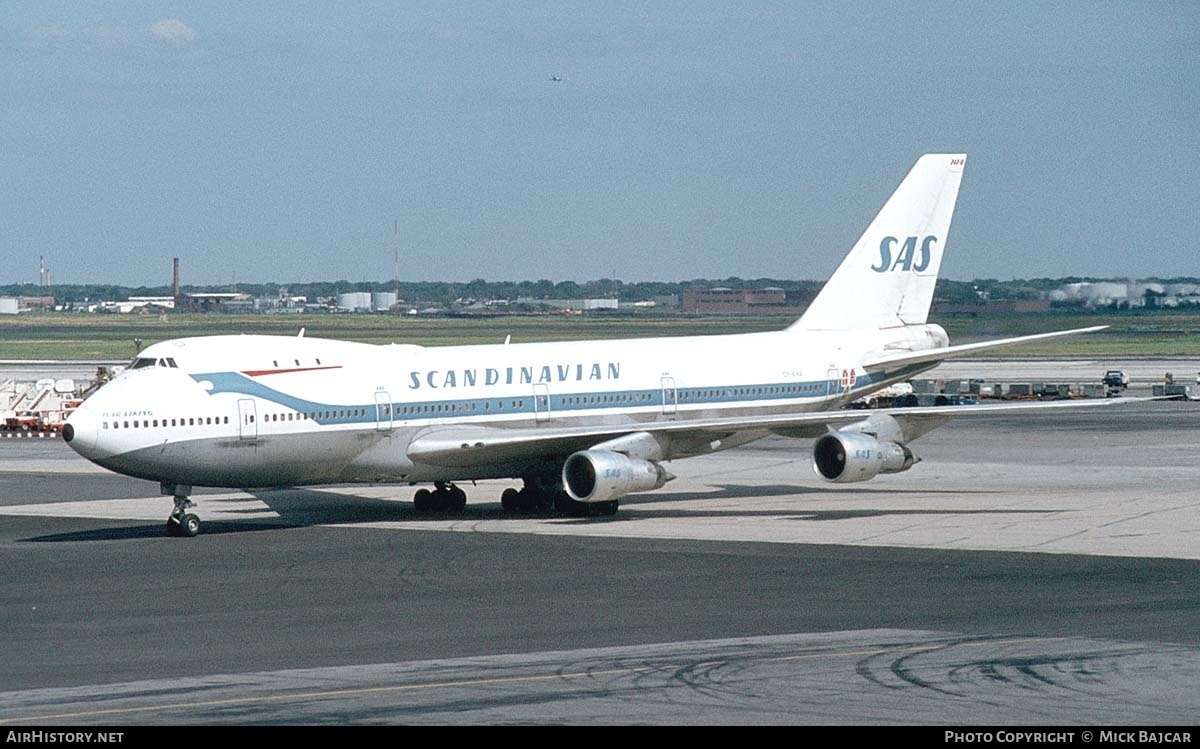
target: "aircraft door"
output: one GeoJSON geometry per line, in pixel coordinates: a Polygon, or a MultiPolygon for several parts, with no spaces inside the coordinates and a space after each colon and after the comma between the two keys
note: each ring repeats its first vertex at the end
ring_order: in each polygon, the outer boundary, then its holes
{"type": "Polygon", "coordinates": [[[534,384],[534,400],[535,420],[539,423],[546,421],[550,415],[550,396],[548,390],[548,386],[544,383],[534,384]]]}
{"type": "Polygon", "coordinates": [[[239,440],[257,440],[258,432],[257,419],[255,401],[252,399],[238,399],[238,408],[239,440]]]}
{"type": "Polygon", "coordinates": [[[842,379],[838,369],[831,368],[827,370],[826,393],[829,396],[835,396],[839,394],[842,388],[842,379]]]}
{"type": "Polygon", "coordinates": [[[669,376],[663,376],[661,379],[662,401],[662,414],[672,416],[677,413],[677,405],[678,397],[676,388],[674,378],[669,376]]]}
{"type": "Polygon", "coordinates": [[[394,408],[391,402],[390,396],[387,391],[376,391],[374,395],[377,424],[377,431],[391,431],[393,427],[393,414],[394,408]]]}

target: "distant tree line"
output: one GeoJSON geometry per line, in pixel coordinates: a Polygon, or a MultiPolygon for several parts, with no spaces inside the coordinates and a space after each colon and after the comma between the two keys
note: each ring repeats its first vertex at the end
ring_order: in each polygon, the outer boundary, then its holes
{"type": "MultiPolygon", "coordinates": [[[[722,287],[740,289],[782,288],[787,294],[811,298],[824,282],[768,279],[744,279],[732,277],[726,279],[677,282],[625,282],[606,278],[586,282],[541,280],[533,281],[488,281],[480,278],[467,282],[361,282],[339,281],[221,285],[203,286],[183,285],[182,293],[237,292],[265,298],[275,298],[283,294],[306,297],[310,301],[352,292],[397,292],[399,299],[409,302],[451,303],[462,299],[485,300],[614,298],[626,303],[680,295],[686,290],[722,287]]],[[[0,286],[0,296],[26,296],[53,295],[58,303],[72,304],[125,300],[132,296],[171,296],[171,286],[137,287],[93,284],[40,286],[24,284],[0,286]]]]}
{"type": "MultiPolygon", "coordinates": [[[[337,281],[196,286],[182,286],[183,293],[228,292],[235,291],[257,297],[275,298],[285,293],[312,301],[351,292],[398,292],[398,298],[410,303],[452,304],[458,300],[485,300],[614,298],[626,303],[682,296],[685,291],[717,288],[748,289],[778,288],[785,291],[789,304],[801,304],[811,300],[823,285],[824,281],[729,277],[724,279],[700,279],[676,282],[654,281],[637,282],[603,279],[584,282],[539,280],[535,281],[488,281],[480,278],[467,282],[363,282],[337,281]]],[[[1129,280],[1076,277],[1010,280],[982,279],[963,281],[939,279],[935,293],[937,300],[952,303],[971,303],[985,298],[995,301],[1042,299],[1049,292],[1072,283],[1129,280]]],[[[169,296],[172,292],[170,285],[151,287],[130,287],[106,284],[60,284],[44,287],[33,284],[0,285],[0,296],[30,296],[53,295],[59,304],[76,304],[126,300],[138,296],[169,296]]],[[[1172,284],[1200,284],[1197,278],[1154,278],[1138,280],[1172,284]]]]}

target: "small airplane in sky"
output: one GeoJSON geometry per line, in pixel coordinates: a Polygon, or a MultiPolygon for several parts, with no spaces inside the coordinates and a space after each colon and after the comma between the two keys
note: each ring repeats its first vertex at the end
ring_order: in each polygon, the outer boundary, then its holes
{"type": "Polygon", "coordinates": [[[962,154],[928,154],[920,158],[801,318],[783,330],[750,334],[466,346],[371,345],[303,336],[224,335],[163,341],[141,350],[129,368],[86,400],[68,419],[62,436],[77,453],[110,470],[160,483],[162,493],[175,499],[166,527],[172,535],[195,536],[201,525],[190,498],[194,485],[251,489],[352,482],[423,484],[412,499],[418,511],[461,512],[467,500],[461,484],[482,479],[520,479],[524,488],[507,488],[499,499],[505,510],[600,515],[615,513],[623,496],[661,487],[674,477],[666,466],[673,461],[736,447],[772,435],[813,439],[812,460],[816,475],[829,482],[854,482],[908,470],[918,461],[909,443],[949,419],[1022,409],[1074,407],[1075,402],[849,410],[842,406],[952,359],[1003,346],[1098,330],[1101,326],[951,346],[945,330],[927,319],[965,164],[962,154]]]}

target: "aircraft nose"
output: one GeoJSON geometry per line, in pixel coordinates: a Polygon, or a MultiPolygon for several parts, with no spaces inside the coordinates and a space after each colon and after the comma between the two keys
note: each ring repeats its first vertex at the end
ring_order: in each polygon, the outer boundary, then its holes
{"type": "Polygon", "coordinates": [[[87,458],[95,448],[98,435],[98,429],[97,422],[93,414],[85,407],[80,407],[69,416],[62,430],[62,437],[76,452],[87,458]]]}

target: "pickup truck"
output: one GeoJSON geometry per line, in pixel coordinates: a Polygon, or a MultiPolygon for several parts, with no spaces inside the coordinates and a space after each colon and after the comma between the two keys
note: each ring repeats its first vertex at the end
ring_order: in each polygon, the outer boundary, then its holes
{"type": "Polygon", "coordinates": [[[1129,380],[1123,371],[1117,370],[1109,370],[1105,372],[1101,382],[1106,386],[1108,396],[1117,395],[1129,386],[1129,380]]]}

